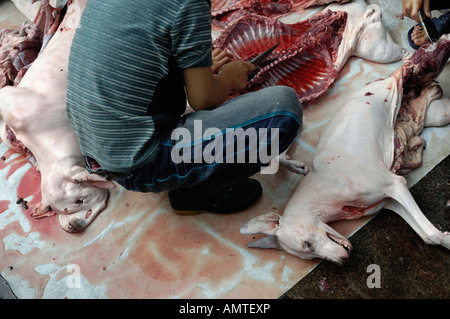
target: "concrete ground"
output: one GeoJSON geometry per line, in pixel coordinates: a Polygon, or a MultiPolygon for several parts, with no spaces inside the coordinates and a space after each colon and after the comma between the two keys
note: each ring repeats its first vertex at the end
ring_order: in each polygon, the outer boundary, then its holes
{"type": "MultiPolygon", "coordinates": [[[[396,214],[385,209],[349,239],[354,248],[350,258],[350,264],[345,267],[340,267],[328,262],[323,262],[280,298],[285,299],[298,299],[302,298],[313,299],[320,298],[324,299],[333,298],[337,299],[358,298],[388,298],[392,299],[429,298],[450,298],[450,252],[443,247],[426,245],[407,223],[396,214]],[[369,288],[367,282],[371,286],[379,283],[380,288],[369,288]],[[371,265],[378,265],[379,269],[367,268],[371,265]],[[377,282],[376,274],[380,275],[377,282]]],[[[439,229],[446,231],[450,230],[450,155],[420,181],[410,189],[419,206],[431,222],[439,229]]]]}
{"type": "Polygon", "coordinates": [[[16,297],[10,288],[8,284],[4,278],[0,276],[0,299],[17,299],[16,297]]]}

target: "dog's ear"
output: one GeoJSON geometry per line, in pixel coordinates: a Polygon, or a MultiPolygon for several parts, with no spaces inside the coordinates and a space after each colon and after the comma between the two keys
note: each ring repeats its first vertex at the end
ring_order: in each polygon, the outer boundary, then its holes
{"type": "Polygon", "coordinates": [[[281,216],[275,213],[271,212],[266,214],[255,217],[246,223],[240,230],[241,234],[253,234],[262,233],[268,235],[247,245],[251,248],[276,249],[282,249],[278,242],[277,237],[277,233],[280,227],[279,221],[281,216]]]}
{"type": "Polygon", "coordinates": [[[46,217],[54,216],[56,213],[52,210],[51,206],[47,204],[47,205],[42,201],[32,209],[30,213],[30,216],[34,218],[38,219],[46,217]]]}
{"type": "Polygon", "coordinates": [[[280,217],[281,216],[275,213],[271,212],[266,214],[255,217],[246,223],[240,230],[241,234],[253,234],[262,233],[268,235],[275,235],[278,230],[280,226],[279,223],[280,217]]]}
{"type": "Polygon", "coordinates": [[[260,239],[250,243],[247,245],[249,248],[253,248],[272,249],[282,249],[282,248],[279,244],[277,238],[277,236],[273,235],[269,235],[271,236],[266,236],[260,239]]]}
{"type": "Polygon", "coordinates": [[[93,188],[106,189],[113,189],[115,188],[115,184],[112,182],[105,179],[101,180],[93,179],[89,179],[91,180],[82,181],[82,183],[88,186],[93,188]]]}
{"type": "Polygon", "coordinates": [[[72,177],[72,182],[76,183],[77,184],[83,184],[89,187],[104,189],[114,189],[116,185],[112,182],[96,174],[90,174],[85,170],[78,173],[72,177]]]}

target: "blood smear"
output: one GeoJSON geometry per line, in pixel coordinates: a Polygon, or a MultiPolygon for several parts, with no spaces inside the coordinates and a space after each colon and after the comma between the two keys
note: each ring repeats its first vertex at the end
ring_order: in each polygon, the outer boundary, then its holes
{"type": "Polygon", "coordinates": [[[27,198],[31,196],[34,198],[29,203],[29,207],[33,207],[38,204],[41,200],[41,191],[40,187],[41,181],[41,175],[32,168],[30,168],[24,175],[21,180],[18,186],[17,191],[18,196],[22,198],[27,198]]]}
{"type": "Polygon", "coordinates": [[[2,213],[6,211],[7,210],[8,210],[10,203],[10,201],[6,200],[2,200],[4,201],[0,201],[0,213],[2,213]]]}

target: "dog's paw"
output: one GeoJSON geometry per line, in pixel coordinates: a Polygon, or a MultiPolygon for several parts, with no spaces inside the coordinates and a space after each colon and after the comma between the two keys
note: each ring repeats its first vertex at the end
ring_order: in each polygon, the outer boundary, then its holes
{"type": "Polygon", "coordinates": [[[299,175],[307,175],[309,171],[309,170],[304,162],[296,160],[291,160],[289,156],[285,154],[285,155],[280,156],[279,161],[280,159],[280,164],[290,171],[299,175]]]}

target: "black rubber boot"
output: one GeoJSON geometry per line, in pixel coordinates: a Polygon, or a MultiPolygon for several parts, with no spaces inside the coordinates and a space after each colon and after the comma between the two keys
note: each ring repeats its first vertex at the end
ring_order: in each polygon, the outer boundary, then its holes
{"type": "Polygon", "coordinates": [[[234,164],[217,172],[205,181],[196,185],[190,187],[173,190],[169,192],[169,201],[175,213],[187,215],[201,213],[216,213],[225,214],[238,212],[246,209],[256,202],[262,196],[262,188],[258,180],[247,178],[259,171],[259,166],[252,164],[234,164]]]}

